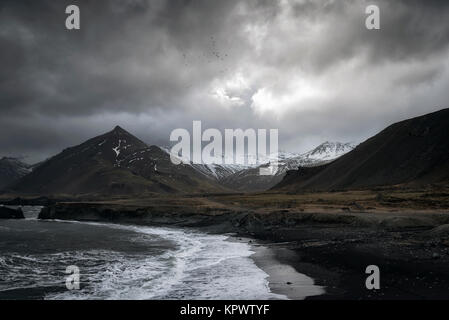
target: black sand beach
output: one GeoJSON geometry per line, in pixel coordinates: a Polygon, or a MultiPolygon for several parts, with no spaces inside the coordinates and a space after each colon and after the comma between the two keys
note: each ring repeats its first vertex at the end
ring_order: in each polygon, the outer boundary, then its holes
{"type": "Polygon", "coordinates": [[[386,299],[390,300],[401,299],[449,299],[449,273],[447,268],[449,248],[447,244],[427,239],[422,230],[406,231],[402,232],[398,231],[389,234],[373,232],[369,229],[351,234],[355,238],[347,240],[331,239],[319,239],[315,233],[313,238],[299,240],[295,237],[290,238],[291,242],[279,244],[267,244],[273,251],[277,260],[293,267],[299,272],[306,274],[314,279],[316,284],[325,288],[326,294],[307,298],[311,300],[331,300],[340,299],[357,300],[386,299]],[[368,291],[365,286],[366,275],[365,270],[368,265],[377,265],[381,272],[381,290],[368,291]]]}
{"type": "Polygon", "coordinates": [[[271,287],[273,291],[287,294],[291,299],[302,298],[294,289],[305,284],[296,278],[294,271],[304,274],[315,280],[315,284],[324,288],[325,294],[312,296],[306,299],[347,299],[351,300],[366,299],[448,299],[449,271],[447,267],[449,260],[449,215],[443,211],[427,212],[418,211],[410,212],[295,212],[277,211],[262,215],[240,212],[218,212],[210,210],[202,213],[188,213],[179,208],[177,211],[169,210],[164,213],[152,208],[118,206],[110,204],[60,204],[43,211],[41,219],[65,219],[115,222],[146,225],[173,226],[198,229],[211,233],[220,234],[234,233],[239,237],[249,237],[248,243],[256,246],[256,254],[252,259],[271,276],[271,287]],[[365,272],[368,265],[377,265],[381,270],[381,290],[366,290],[365,281],[368,276],[365,272]],[[281,270],[272,267],[280,264],[293,267],[281,270]],[[257,250],[258,243],[269,249],[257,250]]]}

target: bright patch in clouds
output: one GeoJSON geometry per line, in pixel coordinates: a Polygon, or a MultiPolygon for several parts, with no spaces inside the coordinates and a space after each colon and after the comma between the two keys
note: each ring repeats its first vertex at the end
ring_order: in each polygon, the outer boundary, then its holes
{"type": "Polygon", "coordinates": [[[304,80],[296,80],[294,85],[289,86],[286,88],[275,89],[264,87],[258,90],[252,97],[252,102],[251,107],[257,114],[262,115],[266,113],[272,113],[278,116],[280,116],[289,111],[303,111],[312,109],[316,106],[314,102],[321,101],[325,96],[325,90],[317,86],[308,83],[304,80]]]}
{"type": "Polygon", "coordinates": [[[241,73],[237,73],[230,78],[222,80],[215,79],[212,84],[212,94],[211,94],[215,101],[219,103],[219,105],[227,108],[234,107],[240,107],[245,105],[245,96],[250,87],[247,80],[241,73]]]}

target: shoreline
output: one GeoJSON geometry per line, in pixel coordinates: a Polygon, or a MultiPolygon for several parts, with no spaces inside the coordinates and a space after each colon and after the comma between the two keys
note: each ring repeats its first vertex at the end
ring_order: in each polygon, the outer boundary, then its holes
{"type": "Polygon", "coordinates": [[[251,257],[257,267],[264,271],[268,276],[267,280],[271,292],[285,296],[290,300],[305,300],[308,298],[325,294],[325,288],[316,285],[315,280],[305,274],[299,272],[289,263],[277,258],[276,250],[289,250],[284,248],[277,248],[264,244],[255,243],[250,245],[255,253],[251,257]]]}
{"type": "MultiPolygon", "coordinates": [[[[219,212],[212,211],[192,213],[188,207],[169,209],[162,207],[147,207],[127,206],[102,203],[64,203],[42,209],[40,219],[51,219],[110,222],[141,225],[190,228],[214,234],[228,235],[233,234],[235,238],[252,238],[253,242],[269,248],[265,253],[259,253],[263,258],[265,254],[267,259],[253,258],[271,278],[271,287],[278,292],[288,292],[290,288],[286,285],[276,287],[276,283],[291,282],[280,273],[274,274],[269,265],[283,264],[291,267],[294,271],[312,278],[317,286],[326,287],[326,292],[321,295],[307,297],[306,300],[385,300],[408,299],[449,299],[449,271],[447,267],[449,263],[449,214],[442,212],[414,212],[370,213],[366,212],[332,213],[328,212],[320,213],[275,211],[264,214],[255,214],[251,212],[233,211],[219,212]],[[381,271],[381,290],[368,291],[365,284],[367,276],[365,272],[369,265],[377,265],[381,271]]],[[[293,273],[291,269],[284,272],[291,277],[293,273]]]]}
{"type": "Polygon", "coordinates": [[[300,272],[294,268],[293,263],[286,258],[294,259],[296,255],[295,252],[287,248],[281,244],[270,243],[252,238],[230,234],[228,241],[237,241],[249,245],[253,253],[249,258],[253,261],[256,266],[267,274],[267,280],[269,288],[272,293],[284,296],[289,300],[305,300],[311,297],[322,295],[326,293],[325,288],[317,285],[315,280],[308,275],[300,272]],[[284,257],[281,260],[280,253],[284,257]]]}

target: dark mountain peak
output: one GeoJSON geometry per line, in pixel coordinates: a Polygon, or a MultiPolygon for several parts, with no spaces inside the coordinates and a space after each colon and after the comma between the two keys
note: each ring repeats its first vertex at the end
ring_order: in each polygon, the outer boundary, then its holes
{"type": "Polygon", "coordinates": [[[357,148],[319,170],[307,172],[302,169],[289,174],[276,188],[292,191],[314,190],[319,191],[356,189],[395,185],[415,186],[425,186],[431,184],[449,184],[449,139],[449,109],[443,110],[393,124],[375,136],[360,144],[357,148]]]}
{"type": "Polygon", "coordinates": [[[107,158],[111,161],[115,163],[116,159],[125,157],[139,150],[149,148],[146,144],[135,136],[119,126],[116,126],[113,130],[104,134],[91,139],[75,148],[83,150],[90,150],[95,153],[107,158]]]}
{"type": "Polygon", "coordinates": [[[53,194],[136,194],[147,192],[163,192],[196,191],[200,192],[223,191],[221,187],[198,173],[191,167],[176,166],[171,163],[169,155],[156,146],[149,146],[139,139],[119,126],[116,126],[113,130],[93,138],[79,145],[67,149],[35,168],[32,172],[8,187],[12,191],[16,193],[53,194]]]}
{"type": "Polygon", "coordinates": [[[132,137],[132,134],[131,134],[127,131],[121,127],[117,125],[117,126],[110,132],[114,134],[127,135],[131,135],[132,137]]]}

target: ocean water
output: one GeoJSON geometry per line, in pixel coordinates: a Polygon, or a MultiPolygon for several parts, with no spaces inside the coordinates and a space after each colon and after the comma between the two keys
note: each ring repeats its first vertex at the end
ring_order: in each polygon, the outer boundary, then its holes
{"type": "Polygon", "coordinates": [[[230,241],[229,237],[222,235],[212,235],[194,231],[179,229],[111,224],[58,221],[38,221],[37,217],[40,207],[24,207],[27,220],[0,220],[0,299],[220,299],[285,299],[287,297],[270,292],[267,279],[268,275],[256,266],[250,257],[253,253],[250,246],[245,243],[230,241]],[[80,271],[80,290],[69,291],[66,287],[66,267],[76,265],[80,271]]]}

